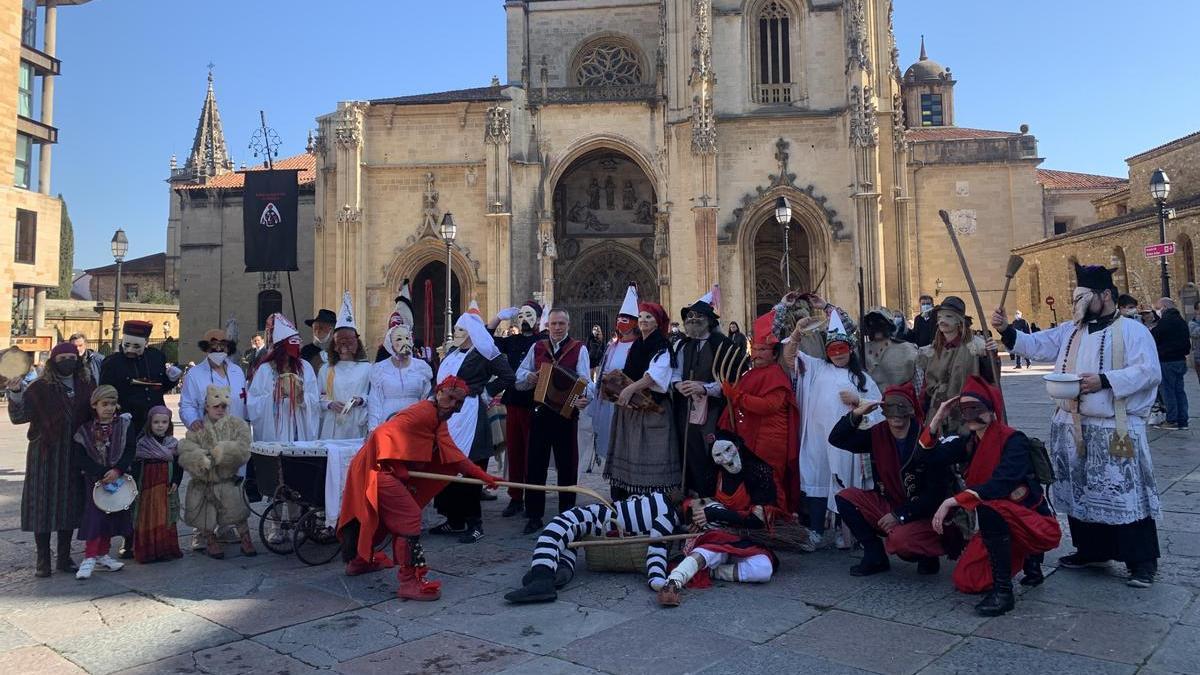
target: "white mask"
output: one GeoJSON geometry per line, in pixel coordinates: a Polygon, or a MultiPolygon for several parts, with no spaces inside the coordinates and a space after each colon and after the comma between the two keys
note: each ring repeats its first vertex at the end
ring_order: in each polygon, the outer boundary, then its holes
{"type": "Polygon", "coordinates": [[[538,315],[534,308],[528,305],[524,305],[519,308],[517,316],[518,322],[518,326],[523,327],[527,326],[536,331],[539,319],[538,315]]]}
{"type": "Polygon", "coordinates": [[[461,350],[468,349],[471,343],[469,332],[464,327],[455,327],[453,333],[453,337],[451,341],[452,345],[461,350]]]}
{"type": "Polygon", "coordinates": [[[741,472],[742,468],[742,464],[739,452],[737,446],[729,440],[718,440],[714,444],[711,450],[713,461],[730,474],[737,474],[741,472]]]}
{"type": "Polygon", "coordinates": [[[413,340],[411,330],[407,325],[400,324],[391,330],[391,345],[394,352],[397,356],[404,356],[411,355],[413,351],[413,340]]]}
{"type": "Polygon", "coordinates": [[[227,354],[223,352],[216,352],[208,354],[208,360],[214,365],[220,367],[226,362],[227,354]]]}
{"type": "Polygon", "coordinates": [[[138,357],[142,355],[147,345],[147,341],[145,338],[128,335],[122,335],[122,350],[127,357],[138,357]]]}
{"type": "Polygon", "coordinates": [[[1078,287],[1073,291],[1072,308],[1072,315],[1075,322],[1079,323],[1085,320],[1090,305],[1095,294],[1093,290],[1082,287],[1078,287]]]}

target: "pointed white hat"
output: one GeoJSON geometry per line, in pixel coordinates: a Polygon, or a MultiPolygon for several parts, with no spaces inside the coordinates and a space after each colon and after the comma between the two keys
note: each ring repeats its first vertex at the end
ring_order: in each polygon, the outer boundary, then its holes
{"type": "Polygon", "coordinates": [[[353,304],[351,293],[348,290],[344,292],[341,306],[339,310],[335,330],[339,329],[348,328],[357,331],[354,315],[353,304]]]}
{"type": "Polygon", "coordinates": [[[298,337],[298,332],[295,326],[287,317],[280,313],[273,314],[273,320],[271,330],[271,344],[274,345],[285,341],[292,337],[298,337]]]}
{"type": "Polygon", "coordinates": [[[628,287],[622,304],[618,313],[624,315],[636,318],[639,314],[638,308],[639,298],[637,287],[635,283],[631,282],[628,287]]]}

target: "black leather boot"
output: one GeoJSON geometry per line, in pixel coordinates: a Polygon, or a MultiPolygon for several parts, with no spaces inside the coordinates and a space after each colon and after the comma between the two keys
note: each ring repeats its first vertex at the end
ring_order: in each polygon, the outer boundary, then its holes
{"type": "Polygon", "coordinates": [[[56,568],[58,571],[74,573],[78,570],[78,566],[73,560],[71,556],[72,534],[72,530],[59,530],[57,540],[57,561],[56,568]]]}
{"type": "Polygon", "coordinates": [[[993,583],[992,589],[976,607],[977,612],[984,616],[998,616],[1006,613],[1015,607],[1015,598],[1013,593],[1011,563],[1011,539],[1007,532],[1003,534],[990,533],[986,535],[981,534],[991,564],[993,583]]]}
{"type": "Polygon", "coordinates": [[[873,528],[863,517],[856,507],[848,501],[839,497],[835,497],[840,516],[853,535],[863,545],[864,555],[860,563],[851,567],[849,572],[853,576],[868,576],[890,570],[890,562],[881,540],[873,528]]]}
{"type": "Polygon", "coordinates": [[[36,549],[36,558],[35,577],[44,578],[51,576],[51,555],[49,543],[50,534],[39,532],[34,534],[36,549]]]}
{"type": "Polygon", "coordinates": [[[532,567],[529,580],[522,588],[509,592],[504,596],[507,601],[517,604],[554,601],[557,597],[555,586],[555,574],[549,567],[542,565],[532,567]]]}
{"type": "Polygon", "coordinates": [[[1042,568],[1042,563],[1044,559],[1044,554],[1031,554],[1026,557],[1023,566],[1023,576],[1019,583],[1024,586],[1034,587],[1042,584],[1045,578],[1042,568]]]}

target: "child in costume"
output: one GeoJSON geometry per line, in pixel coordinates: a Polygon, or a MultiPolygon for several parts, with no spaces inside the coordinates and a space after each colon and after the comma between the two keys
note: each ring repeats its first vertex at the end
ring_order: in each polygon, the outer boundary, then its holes
{"type": "Polygon", "coordinates": [[[125,565],[109,555],[112,536],[131,537],[133,530],[129,509],[106,514],[97,507],[92,495],[95,485],[101,484],[114,491],[127,479],[135,454],[135,437],[131,430],[132,418],[127,414],[118,415],[118,391],[110,385],[99,385],[91,395],[92,418],[76,430],[73,441],[73,455],[75,464],[83,474],[85,497],[83,520],[78,532],[78,539],[86,541],[85,558],[76,574],[76,579],[88,579],[98,567],[103,571],[118,571],[125,565]]]}
{"type": "Polygon", "coordinates": [[[163,405],[149,409],[146,426],[138,439],[135,451],[135,466],[138,477],[139,495],[134,509],[135,535],[138,544],[135,550],[135,558],[140,564],[182,558],[176,525],[180,509],[178,490],[184,473],[178,463],[178,441],[173,436],[172,412],[163,405]]]}

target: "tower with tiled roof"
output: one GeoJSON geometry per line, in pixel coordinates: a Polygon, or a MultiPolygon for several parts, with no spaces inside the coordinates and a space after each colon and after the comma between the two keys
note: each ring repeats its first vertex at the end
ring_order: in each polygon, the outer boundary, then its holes
{"type": "Polygon", "coordinates": [[[903,92],[906,124],[909,128],[954,126],[954,112],[953,89],[956,82],[952,78],[950,69],[927,57],[924,39],[922,35],[919,59],[906,70],[901,82],[903,92]]]}

